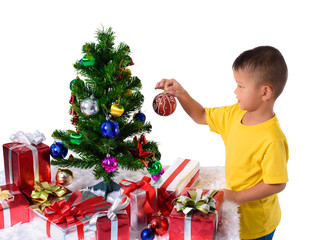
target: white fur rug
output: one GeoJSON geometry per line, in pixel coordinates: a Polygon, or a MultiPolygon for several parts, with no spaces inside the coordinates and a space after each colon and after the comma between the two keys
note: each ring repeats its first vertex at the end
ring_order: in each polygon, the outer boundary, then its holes
{"type": "MultiPolygon", "coordinates": [[[[239,239],[239,216],[237,212],[238,208],[238,205],[230,202],[224,202],[222,205],[223,216],[219,223],[218,230],[216,237],[217,240],[235,240],[239,239]]],[[[0,239],[3,240],[7,239],[16,240],[46,240],[48,239],[36,220],[30,223],[19,224],[7,229],[0,230],[0,239]]],[[[192,187],[206,189],[217,189],[224,188],[225,184],[224,177],[224,167],[201,167],[199,177],[192,187]]],[[[76,169],[72,169],[75,176],[74,182],[67,187],[71,190],[82,189],[100,182],[95,180],[90,170],[76,169]]],[[[123,179],[138,181],[145,175],[150,176],[145,169],[135,173],[131,171],[121,171],[114,181],[118,182],[123,179]]],[[[142,240],[139,236],[139,232],[130,231],[130,240],[142,240]]],[[[107,201],[113,202],[115,198],[120,194],[116,192],[113,192],[108,195],[107,201]]],[[[156,240],[164,240],[168,239],[168,233],[164,235],[155,237],[156,240]]],[[[0,174],[0,186],[5,184],[4,178],[4,174],[3,170],[0,174]]],[[[52,175],[52,180],[54,180],[57,169],[53,165],[51,169],[52,175]]],[[[93,192],[97,195],[103,195],[103,192],[93,192]]],[[[75,238],[66,238],[69,239],[77,239],[75,238]]]]}

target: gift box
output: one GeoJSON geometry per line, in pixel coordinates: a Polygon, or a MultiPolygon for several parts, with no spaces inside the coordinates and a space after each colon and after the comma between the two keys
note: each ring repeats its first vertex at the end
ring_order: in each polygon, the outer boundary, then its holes
{"type": "Polygon", "coordinates": [[[107,216],[99,218],[97,222],[97,226],[96,239],[99,240],[129,240],[129,219],[126,210],[124,214],[117,214],[118,217],[118,221],[116,227],[112,226],[113,222],[107,216]]]}
{"type": "Polygon", "coordinates": [[[15,183],[21,191],[22,190],[34,186],[35,181],[40,182],[49,181],[51,180],[50,165],[49,146],[42,143],[35,145],[31,145],[15,142],[3,144],[4,163],[6,184],[15,183]]]}
{"type": "Polygon", "coordinates": [[[198,179],[200,166],[198,161],[187,159],[178,158],[165,172],[161,177],[161,178],[152,185],[157,188],[158,196],[158,209],[164,216],[168,216],[173,208],[172,202],[182,191],[186,187],[190,187],[198,179]]]}
{"type": "Polygon", "coordinates": [[[187,240],[210,240],[215,239],[215,234],[217,230],[218,222],[221,217],[221,206],[224,194],[223,191],[195,189],[189,188],[185,188],[178,199],[170,216],[169,239],[172,240],[179,240],[183,239],[187,240]]]}
{"type": "Polygon", "coordinates": [[[125,195],[120,195],[114,202],[111,208],[106,212],[98,212],[91,218],[90,223],[90,227],[96,230],[96,240],[129,240],[129,218],[126,211],[124,210],[129,204],[129,198],[125,195]]]}
{"type": "Polygon", "coordinates": [[[28,208],[26,208],[29,204],[27,200],[19,190],[15,184],[9,184],[1,186],[0,187],[0,229],[7,228],[12,226],[20,222],[23,223],[29,222],[28,208]]]}
{"type": "Polygon", "coordinates": [[[30,221],[38,222],[35,224],[40,227],[42,231],[46,233],[47,236],[56,240],[61,239],[95,239],[95,231],[90,229],[90,219],[94,213],[102,211],[107,211],[111,204],[105,201],[103,197],[97,196],[91,192],[85,190],[81,191],[78,190],[68,195],[64,199],[55,201],[42,213],[37,210],[29,209],[29,215],[30,221]]]}
{"type": "Polygon", "coordinates": [[[130,220],[130,227],[134,230],[141,230],[145,228],[148,224],[151,219],[153,213],[157,212],[157,193],[155,188],[150,184],[151,178],[144,176],[141,181],[137,182],[126,180],[122,180],[119,184],[122,188],[120,192],[130,198],[130,203],[126,210],[129,216],[130,220]]]}

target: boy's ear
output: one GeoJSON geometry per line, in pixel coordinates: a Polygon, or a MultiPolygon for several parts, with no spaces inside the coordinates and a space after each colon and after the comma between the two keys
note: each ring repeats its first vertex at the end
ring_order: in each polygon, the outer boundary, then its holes
{"type": "Polygon", "coordinates": [[[261,89],[262,93],[261,97],[262,99],[262,101],[267,101],[271,99],[273,95],[273,88],[269,85],[263,85],[261,89]]]}

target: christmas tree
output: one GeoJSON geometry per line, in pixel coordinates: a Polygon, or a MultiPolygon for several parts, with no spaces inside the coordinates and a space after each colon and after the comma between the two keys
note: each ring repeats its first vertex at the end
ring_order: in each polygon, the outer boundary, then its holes
{"type": "Polygon", "coordinates": [[[106,29],[97,29],[96,35],[97,43],[91,42],[85,43],[82,48],[83,58],[75,62],[74,67],[77,72],[77,77],[70,82],[71,97],[70,102],[70,109],[71,121],[76,130],[55,130],[52,136],[57,141],[49,148],[52,158],[52,164],[64,167],[74,167],[87,169],[92,168],[96,179],[102,178],[107,184],[111,183],[120,168],[135,171],[147,167],[149,174],[159,174],[161,170],[160,155],[157,141],[146,141],[145,133],[150,133],[152,128],[150,122],[146,121],[146,116],[140,111],[145,97],[139,92],[142,86],[139,78],[133,75],[128,67],[134,64],[130,55],[130,47],[122,41],[118,46],[114,46],[115,36],[111,28],[106,29]],[[75,154],[67,157],[67,148],[75,154]]]}

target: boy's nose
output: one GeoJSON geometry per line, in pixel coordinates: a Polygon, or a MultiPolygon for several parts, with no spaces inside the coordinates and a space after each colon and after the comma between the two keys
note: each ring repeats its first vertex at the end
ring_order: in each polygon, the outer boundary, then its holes
{"type": "Polygon", "coordinates": [[[235,91],[234,89],[234,94],[237,95],[237,91],[238,87],[236,87],[235,91]]]}

